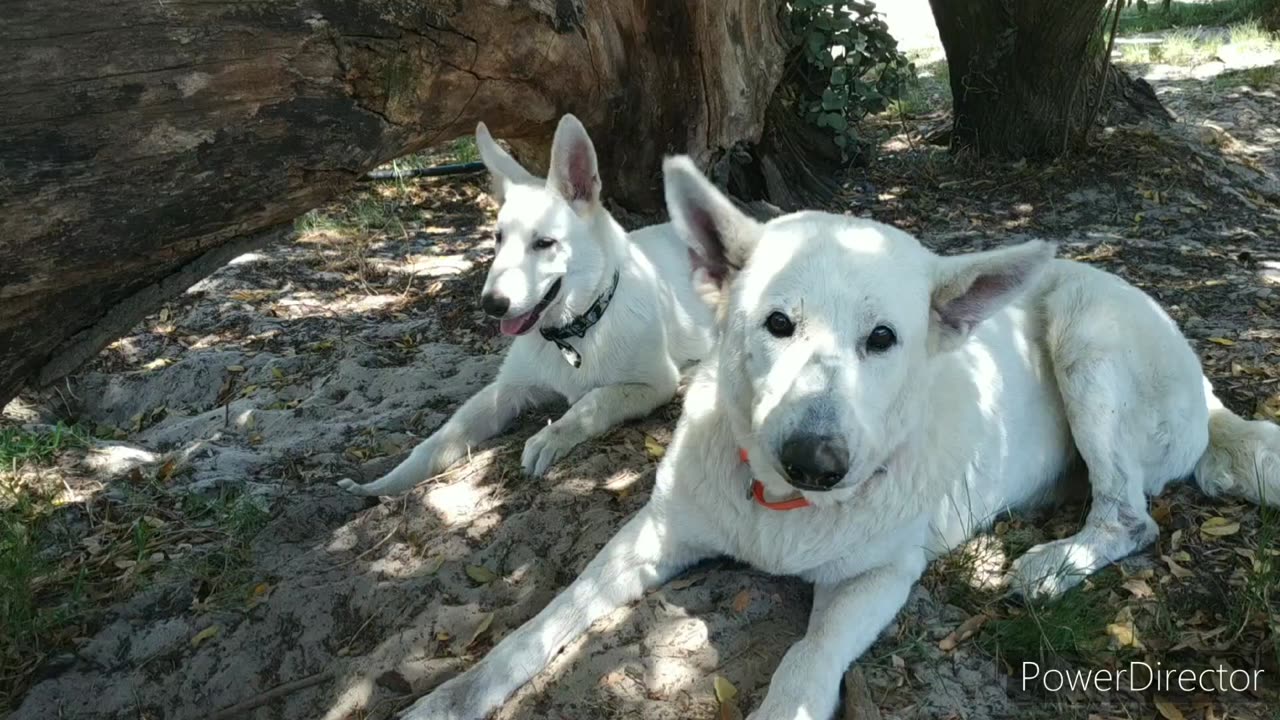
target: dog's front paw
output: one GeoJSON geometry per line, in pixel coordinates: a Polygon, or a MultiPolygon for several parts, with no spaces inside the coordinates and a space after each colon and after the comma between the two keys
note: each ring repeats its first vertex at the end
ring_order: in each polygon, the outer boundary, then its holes
{"type": "Polygon", "coordinates": [[[771,710],[763,706],[746,716],[746,720],[809,720],[813,717],[805,709],[771,710]]]}
{"type": "Polygon", "coordinates": [[[1088,559],[1077,557],[1076,544],[1070,537],[1034,546],[1011,564],[1009,572],[1009,590],[1016,596],[1031,600],[1046,600],[1056,598],[1082,581],[1088,573],[1088,559]]]}
{"type": "Polygon", "coordinates": [[[354,495],[365,496],[369,496],[376,495],[376,492],[370,492],[362,485],[349,478],[344,478],[337,481],[337,485],[344,490],[354,495]]]}
{"type": "Polygon", "coordinates": [[[524,447],[521,463],[524,473],[533,477],[543,477],[552,464],[564,456],[578,444],[578,440],[572,437],[562,428],[553,423],[548,425],[528,439],[524,447]]]}

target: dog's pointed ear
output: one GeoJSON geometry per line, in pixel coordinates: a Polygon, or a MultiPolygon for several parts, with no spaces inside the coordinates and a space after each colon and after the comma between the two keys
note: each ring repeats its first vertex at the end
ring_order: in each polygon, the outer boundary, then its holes
{"type": "Polygon", "coordinates": [[[933,347],[940,351],[953,349],[962,344],[979,324],[1016,299],[1037,281],[1053,257],[1056,249],[1052,243],[1036,240],[1012,247],[989,251],[937,258],[931,297],[931,333],[934,337],[933,347]]]}
{"type": "Polygon", "coordinates": [[[723,287],[734,272],[741,269],[753,251],[762,233],[763,226],[743,213],[704,176],[688,156],[672,156],[664,161],[664,192],[669,215],[678,235],[689,245],[695,269],[702,269],[717,286],[723,287]]]}
{"type": "Polygon", "coordinates": [[[547,187],[560,194],[579,215],[583,214],[599,202],[601,183],[598,172],[597,157],[593,143],[580,121],[573,114],[565,114],[560,121],[552,143],[550,166],[547,179],[547,187]]]}
{"type": "Polygon", "coordinates": [[[499,203],[503,202],[509,185],[514,184],[524,184],[537,185],[541,181],[526,170],[493,139],[484,122],[479,122],[475,134],[476,145],[482,161],[491,174],[491,193],[499,203]]]}

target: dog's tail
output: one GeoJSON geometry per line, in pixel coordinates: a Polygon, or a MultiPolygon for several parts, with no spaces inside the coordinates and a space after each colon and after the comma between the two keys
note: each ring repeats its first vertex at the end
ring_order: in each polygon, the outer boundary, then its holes
{"type": "Polygon", "coordinates": [[[1203,381],[1206,402],[1209,412],[1209,445],[1195,467],[1195,476],[1198,486],[1208,495],[1233,495],[1243,497],[1257,504],[1280,506],[1280,426],[1266,421],[1247,421],[1226,408],[1216,396],[1209,381],[1206,377],[1203,381]]]}

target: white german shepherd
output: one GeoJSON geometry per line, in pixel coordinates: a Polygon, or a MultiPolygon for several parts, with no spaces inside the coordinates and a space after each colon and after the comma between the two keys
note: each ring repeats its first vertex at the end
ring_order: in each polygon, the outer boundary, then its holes
{"type": "Polygon", "coordinates": [[[705,357],[710,351],[714,329],[711,312],[689,281],[694,272],[688,247],[667,223],[627,234],[602,205],[595,149],[582,124],[572,115],[564,115],[553,139],[549,177],[544,181],[530,174],[495,142],[482,122],[476,130],[479,153],[491,174],[493,194],[501,204],[495,231],[496,252],[480,301],[487,314],[500,319],[501,333],[515,337],[494,382],[464,403],[453,416],[386,476],[364,486],[343,478],[338,485],[359,495],[391,495],[404,492],[463,458],[471,447],[501,432],[523,409],[560,398],[572,404],[563,416],[527,439],[521,461],[524,472],[538,477],[574,447],[628,419],[644,416],[674,397],[682,368],[705,357]]]}
{"type": "Polygon", "coordinates": [[[480,720],[594,622],[703,557],[727,554],[772,573],[798,575],[816,584],[808,632],[784,656],[761,705],[750,717],[760,720],[827,720],[835,712],[840,678],[898,612],[930,558],[953,547],[1002,511],[1034,505],[1053,497],[1069,465],[1082,458],[1090,473],[1093,505],[1079,534],[1035,547],[1012,565],[1011,581],[1026,594],[1052,596],[1157,537],[1145,497],[1191,475],[1202,490],[1273,502],[1280,496],[1280,427],[1240,419],[1217,402],[1188,343],[1156,302],[1118,278],[1078,263],[1052,259],[1053,247],[1042,242],[960,256],[938,257],[902,231],[871,221],[816,212],[793,213],[761,225],[739,213],[684,157],[666,163],[666,199],[675,225],[722,287],[719,346],[697,371],[649,503],[618,532],[572,585],[465,674],[446,682],[405,712],[413,720],[480,720]]]}

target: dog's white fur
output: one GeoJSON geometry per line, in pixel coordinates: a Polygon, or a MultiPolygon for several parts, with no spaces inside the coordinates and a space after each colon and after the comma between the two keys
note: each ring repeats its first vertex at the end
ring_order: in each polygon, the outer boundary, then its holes
{"type": "Polygon", "coordinates": [[[668,223],[626,233],[601,203],[595,148],[580,122],[572,115],[563,116],[555,133],[549,177],[544,182],[525,170],[493,140],[482,122],[476,130],[477,147],[491,175],[494,195],[502,203],[496,225],[501,241],[485,284],[485,292],[498,292],[510,300],[510,317],[532,310],[559,278],[562,289],[532,329],[514,339],[494,382],[469,399],[442,427],[415,448],[407,459],[379,480],[362,486],[346,478],[338,483],[353,494],[390,495],[404,492],[463,458],[470,448],[502,431],[523,409],[562,397],[572,405],[564,415],[529,438],[524,447],[522,468],[537,477],[574,447],[625,420],[639,417],[672,400],[684,367],[706,356],[712,344],[713,322],[708,308],[688,281],[694,272],[688,248],[668,223]],[[616,291],[603,317],[583,337],[569,340],[582,357],[581,367],[570,366],[557,347],[536,332],[542,326],[559,327],[585,311],[610,285],[616,269],[621,273],[616,291]],[[535,249],[535,241],[553,239],[551,248],[535,249]]]}
{"type": "Polygon", "coordinates": [[[816,584],[807,634],[785,654],[753,719],[826,720],[835,712],[841,675],[897,613],[930,558],[957,545],[1001,512],[1047,502],[1058,493],[1072,464],[1082,458],[1091,478],[1093,507],[1078,535],[1035,547],[1011,567],[1013,586],[1035,596],[1058,594],[1095,570],[1150,543],[1157,534],[1145,500],[1172,481],[1193,475],[1203,490],[1274,501],[1280,494],[1280,427],[1238,419],[1217,402],[1190,347],[1167,315],[1146,295],[1116,277],[1075,262],[1052,259],[1052,246],[1039,242],[983,253],[940,258],[901,231],[870,221],[813,212],[791,214],[760,226],[742,215],[683,157],[666,165],[667,202],[675,223],[716,276],[725,279],[719,346],[698,371],[648,504],[618,532],[571,586],[466,673],[443,684],[405,712],[411,720],[480,720],[594,622],[703,557],[727,554],[774,574],[798,575],[816,584]],[[777,448],[790,434],[816,431],[841,434],[849,446],[850,471],[832,491],[802,493],[814,506],[790,511],[767,510],[748,498],[748,484],[758,477],[773,498],[795,492],[781,473],[777,448]],[[781,339],[767,332],[764,319],[777,310],[794,319],[795,334],[781,339]],[[880,353],[865,341],[877,324],[892,327],[899,342],[880,353]],[[749,449],[749,467],[739,461],[738,448],[749,449]]]}

